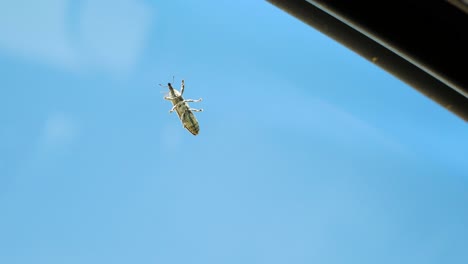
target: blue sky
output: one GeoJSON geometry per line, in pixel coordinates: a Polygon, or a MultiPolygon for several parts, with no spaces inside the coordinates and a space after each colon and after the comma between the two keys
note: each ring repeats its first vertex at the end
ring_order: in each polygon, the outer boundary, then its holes
{"type": "Polygon", "coordinates": [[[264,1],[237,1],[49,0],[37,1],[20,0],[0,2],[0,199],[0,263],[331,263],[467,263],[468,254],[464,247],[468,242],[468,164],[466,160],[468,145],[466,123],[390,75],[318,32],[264,1]],[[173,75],[178,88],[182,78],[186,83],[185,97],[205,100],[192,106],[206,110],[197,114],[201,133],[195,137],[183,128],[175,114],[169,114],[170,103],[162,98],[166,90],[157,84],[171,82],[173,75]]]}

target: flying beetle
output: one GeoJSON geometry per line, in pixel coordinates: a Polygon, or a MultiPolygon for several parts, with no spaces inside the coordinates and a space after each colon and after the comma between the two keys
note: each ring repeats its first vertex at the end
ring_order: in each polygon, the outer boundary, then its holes
{"type": "Polygon", "coordinates": [[[171,101],[173,106],[170,110],[169,113],[176,111],[177,114],[184,128],[185,128],[191,133],[196,136],[199,132],[199,124],[193,112],[202,112],[204,109],[198,109],[190,108],[188,102],[199,102],[203,100],[201,98],[197,100],[191,99],[184,99],[183,96],[185,85],[184,80],[182,80],[180,92],[173,88],[171,83],[168,83],[167,86],[169,89],[169,93],[163,99],[171,101]]]}

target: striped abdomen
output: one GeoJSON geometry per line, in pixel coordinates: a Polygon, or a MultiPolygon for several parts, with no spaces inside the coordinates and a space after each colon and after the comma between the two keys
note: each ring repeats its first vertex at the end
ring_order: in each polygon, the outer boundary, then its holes
{"type": "Polygon", "coordinates": [[[197,120],[194,114],[188,109],[188,105],[184,104],[178,107],[177,107],[176,111],[184,127],[190,132],[194,135],[197,135],[199,132],[199,125],[197,120]]]}

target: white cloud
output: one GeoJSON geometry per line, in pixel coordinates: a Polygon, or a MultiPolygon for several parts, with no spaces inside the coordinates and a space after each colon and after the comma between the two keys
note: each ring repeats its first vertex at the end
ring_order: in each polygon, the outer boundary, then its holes
{"type": "Polygon", "coordinates": [[[308,112],[312,114],[310,120],[315,123],[322,129],[322,133],[331,135],[334,139],[343,144],[356,145],[361,145],[360,141],[371,142],[378,142],[378,144],[390,150],[402,153],[407,151],[405,147],[394,139],[392,139],[382,131],[373,126],[369,123],[342,109],[337,106],[320,99],[310,99],[308,112]]]}
{"type": "Polygon", "coordinates": [[[75,122],[73,122],[71,118],[61,113],[57,113],[49,116],[46,120],[44,124],[43,131],[43,143],[46,147],[50,148],[61,147],[65,146],[73,142],[77,135],[77,127],[75,122]]]}
{"type": "Polygon", "coordinates": [[[89,0],[84,2],[79,26],[81,39],[83,46],[83,54],[87,55],[89,60],[88,63],[101,66],[106,69],[120,71],[126,71],[135,64],[139,54],[142,49],[146,34],[149,28],[150,14],[146,6],[139,1],[119,0],[105,0],[99,1],[89,0]]]}
{"type": "Polygon", "coordinates": [[[14,1],[0,1],[0,47],[4,52],[13,54],[19,56],[43,60],[49,63],[58,64],[64,66],[69,66],[73,64],[76,58],[75,52],[72,48],[67,38],[66,19],[65,20],[66,8],[66,1],[62,0],[46,0],[38,1],[16,0],[14,1]]]}
{"type": "Polygon", "coordinates": [[[0,1],[0,52],[7,53],[11,55],[37,60],[45,63],[67,68],[97,69],[119,74],[130,71],[136,63],[142,51],[145,38],[149,31],[151,19],[151,12],[148,6],[139,0],[119,0],[113,1],[107,0],[93,1],[89,0],[79,1],[77,5],[72,6],[70,0],[44,0],[40,1],[28,0],[16,0],[14,1],[0,1]]]}
{"type": "Polygon", "coordinates": [[[260,83],[251,83],[252,87],[268,87],[267,89],[263,88],[269,97],[269,102],[276,102],[268,107],[264,107],[264,103],[260,104],[263,107],[257,107],[256,98],[240,98],[247,105],[256,106],[255,110],[255,114],[261,117],[262,123],[271,127],[271,129],[281,129],[287,127],[289,131],[298,131],[312,135],[315,139],[324,140],[341,148],[351,151],[358,150],[362,153],[379,153],[383,152],[396,154],[402,156],[409,156],[413,152],[403,144],[384,131],[356,115],[334,103],[308,93],[304,90],[291,84],[288,80],[280,79],[267,73],[261,73],[257,71],[255,81],[260,83]],[[261,80],[268,80],[272,83],[261,83],[261,80]]]}

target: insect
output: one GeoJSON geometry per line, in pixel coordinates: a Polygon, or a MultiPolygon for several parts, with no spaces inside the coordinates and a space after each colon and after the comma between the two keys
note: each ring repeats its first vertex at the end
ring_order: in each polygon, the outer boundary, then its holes
{"type": "Polygon", "coordinates": [[[184,99],[183,96],[185,85],[183,80],[182,80],[180,92],[173,88],[171,83],[168,83],[167,87],[169,88],[169,93],[167,97],[166,95],[163,99],[171,101],[173,106],[168,113],[176,112],[183,125],[188,131],[194,135],[197,135],[199,132],[199,124],[193,112],[202,112],[204,109],[194,109],[189,106],[188,102],[199,102],[203,100],[201,98],[197,100],[189,99],[184,99]]]}

